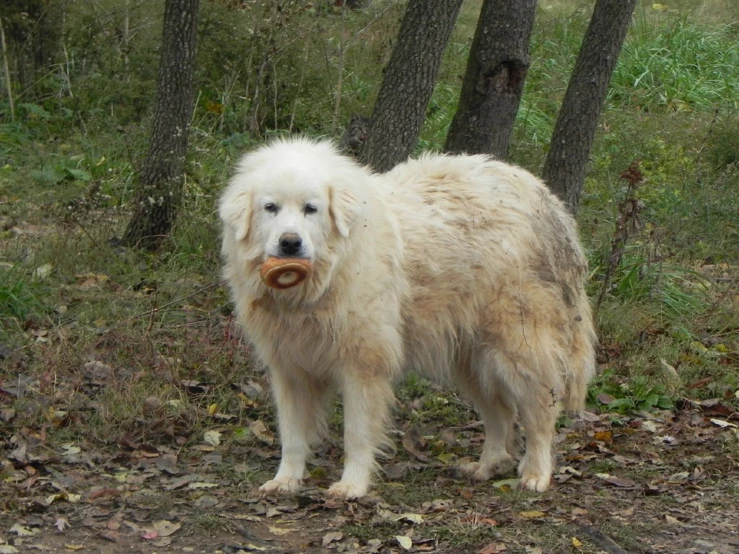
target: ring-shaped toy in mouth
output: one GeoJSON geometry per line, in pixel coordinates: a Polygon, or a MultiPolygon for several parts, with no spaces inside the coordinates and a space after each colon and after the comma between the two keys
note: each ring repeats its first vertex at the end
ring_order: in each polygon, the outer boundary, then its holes
{"type": "Polygon", "coordinates": [[[312,269],[312,265],[309,260],[300,258],[287,258],[271,257],[264,262],[261,267],[260,273],[262,280],[266,286],[276,289],[285,289],[293,287],[301,283],[310,276],[312,269]]]}

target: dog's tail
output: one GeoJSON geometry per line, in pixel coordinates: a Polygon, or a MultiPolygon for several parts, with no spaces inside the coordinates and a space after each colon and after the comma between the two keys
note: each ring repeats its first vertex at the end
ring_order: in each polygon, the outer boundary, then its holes
{"type": "Polygon", "coordinates": [[[594,327],[588,298],[583,294],[578,306],[570,352],[565,391],[563,403],[567,410],[573,412],[581,412],[584,407],[588,389],[588,385],[595,373],[596,366],[595,353],[597,338],[594,327]]]}

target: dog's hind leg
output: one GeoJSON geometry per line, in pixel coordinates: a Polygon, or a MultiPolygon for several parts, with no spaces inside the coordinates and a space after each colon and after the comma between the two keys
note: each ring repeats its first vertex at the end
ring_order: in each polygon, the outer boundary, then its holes
{"type": "Polygon", "coordinates": [[[541,493],[549,487],[553,468],[553,443],[556,421],[560,411],[554,389],[542,383],[531,383],[530,390],[521,395],[523,399],[519,405],[522,423],[525,431],[526,439],[526,450],[518,468],[520,479],[519,487],[541,493]]]}
{"type": "Polygon", "coordinates": [[[377,468],[375,457],[388,442],[386,428],[389,417],[389,409],[394,397],[389,379],[383,376],[354,376],[345,379],[342,388],[344,415],[344,432],[345,464],[341,480],[333,484],[328,491],[330,495],[343,498],[360,498],[368,492],[372,477],[377,468]]]}
{"type": "Polygon", "coordinates": [[[301,370],[296,369],[292,371],[271,371],[273,393],[277,406],[282,454],[280,465],[275,477],[260,487],[262,493],[278,492],[296,492],[302,484],[307,459],[310,454],[311,446],[318,442],[326,431],[325,404],[326,388],[301,370]]]}
{"type": "Polygon", "coordinates": [[[558,400],[558,392],[561,388],[555,371],[550,368],[555,366],[553,357],[544,354],[536,356],[533,350],[524,355],[520,349],[513,358],[501,353],[496,353],[495,360],[499,378],[505,385],[510,394],[509,399],[517,408],[525,435],[525,453],[518,466],[518,473],[520,477],[519,487],[541,493],[549,487],[553,466],[553,443],[556,421],[560,411],[558,400]]]}
{"type": "Polygon", "coordinates": [[[505,474],[514,468],[517,451],[515,429],[516,409],[504,384],[497,380],[489,369],[478,367],[478,371],[470,375],[465,371],[460,371],[457,376],[460,389],[470,397],[484,424],[485,432],[485,440],[482,453],[479,461],[466,464],[461,468],[473,478],[479,480],[486,480],[496,475],[505,474]]]}

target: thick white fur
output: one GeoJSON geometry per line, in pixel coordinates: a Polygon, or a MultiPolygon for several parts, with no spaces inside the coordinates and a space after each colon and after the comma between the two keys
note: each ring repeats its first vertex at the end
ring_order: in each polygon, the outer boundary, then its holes
{"type": "Polygon", "coordinates": [[[330,391],[338,389],[344,400],[345,469],[340,480],[328,492],[349,498],[366,495],[379,451],[388,443],[386,432],[393,396],[392,381],[407,367],[440,380],[454,383],[470,396],[485,423],[486,438],[480,461],[465,467],[475,479],[485,479],[513,467],[515,452],[514,420],[520,416],[526,435],[526,450],[518,466],[522,487],[541,492],[549,486],[552,470],[551,445],[561,402],[569,410],[581,409],[594,366],[595,335],[585,290],[586,262],[577,237],[576,224],[563,205],[538,179],[522,169],[482,156],[428,155],[401,165],[385,175],[374,175],[338,153],[330,143],[297,138],[273,142],[244,156],[220,201],[220,215],[224,223],[223,250],[227,278],[240,322],[260,359],[269,367],[279,419],[283,456],[276,476],[261,487],[262,491],[294,491],[300,487],[310,449],[326,431],[325,408],[330,391]],[[290,290],[268,290],[259,279],[259,267],[267,256],[277,253],[277,241],[283,232],[299,234],[305,244],[301,255],[311,259],[315,269],[310,279],[290,290]],[[265,211],[266,202],[280,206],[277,214],[265,211]],[[306,202],[317,208],[317,213],[304,213],[306,202]]]}

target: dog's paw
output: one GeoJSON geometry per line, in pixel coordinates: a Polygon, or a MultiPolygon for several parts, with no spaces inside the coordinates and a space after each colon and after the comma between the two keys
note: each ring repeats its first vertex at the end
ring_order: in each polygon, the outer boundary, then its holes
{"type": "Polygon", "coordinates": [[[462,465],[461,470],[471,478],[475,480],[484,481],[489,479],[494,476],[504,475],[510,472],[515,466],[515,461],[512,456],[507,455],[488,462],[474,462],[462,465]]]}
{"type": "Polygon", "coordinates": [[[293,493],[299,491],[302,485],[302,480],[288,477],[286,478],[277,478],[264,483],[259,489],[260,493],[264,495],[275,493],[293,493]]]}
{"type": "Polygon", "coordinates": [[[355,499],[360,498],[366,495],[369,488],[367,484],[354,483],[352,482],[339,481],[331,485],[327,492],[329,496],[336,498],[349,499],[355,499]]]}
{"type": "Polygon", "coordinates": [[[537,474],[524,471],[520,477],[519,488],[522,489],[538,492],[545,492],[549,487],[551,479],[551,474],[537,474]]]}

